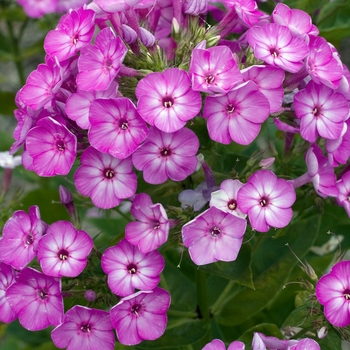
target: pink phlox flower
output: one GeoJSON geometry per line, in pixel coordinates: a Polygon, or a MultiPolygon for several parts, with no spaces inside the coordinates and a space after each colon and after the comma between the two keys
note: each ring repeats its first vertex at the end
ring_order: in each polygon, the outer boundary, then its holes
{"type": "Polygon", "coordinates": [[[117,337],[120,343],[126,345],[135,345],[144,340],[154,340],[162,336],[165,330],[167,322],[167,317],[166,313],[170,305],[170,294],[165,290],[158,287],[151,291],[140,291],[122,299],[110,311],[112,324],[116,331],[117,337]]]}
{"type": "Polygon", "coordinates": [[[109,312],[97,309],[93,309],[79,305],[75,305],[65,313],[62,323],[57,326],[51,333],[51,337],[55,345],[59,348],[65,348],[68,350],[92,350],[96,349],[113,350],[114,348],[115,340],[109,312]]]}
{"type": "Polygon", "coordinates": [[[187,121],[197,116],[201,108],[202,102],[199,91],[193,91],[191,87],[191,81],[186,71],[176,68],[169,68],[161,73],[157,72],[151,73],[138,82],[135,93],[138,100],[137,109],[142,118],[148,123],[155,126],[162,131],[170,133],[179,130],[185,125],[187,121]]]}
{"type": "Polygon", "coordinates": [[[270,336],[266,336],[262,333],[254,332],[254,334],[252,342],[252,350],[264,350],[268,349],[275,350],[287,350],[291,349],[291,346],[293,346],[299,342],[296,340],[282,340],[275,337],[270,336]]]}
{"type": "Polygon", "coordinates": [[[160,274],[164,268],[164,259],[158,251],[154,250],[148,253],[144,254],[135,246],[129,243],[127,240],[123,239],[115,246],[110,247],[102,254],[101,265],[103,270],[108,276],[108,285],[112,292],[119,296],[125,297],[135,292],[135,288],[139,290],[152,290],[157,286],[160,280],[160,274]]]}
{"type": "Polygon", "coordinates": [[[306,350],[304,349],[311,350],[321,350],[321,348],[319,344],[314,340],[310,338],[305,338],[298,341],[297,344],[293,345],[287,349],[290,350],[306,350]]]}
{"type": "Polygon", "coordinates": [[[199,146],[199,141],[197,136],[192,130],[185,128],[172,133],[165,133],[151,126],[149,135],[142,146],[135,151],[132,156],[133,165],[139,170],[143,171],[143,176],[146,182],[153,184],[159,184],[164,182],[169,178],[174,181],[181,181],[194,172],[197,166],[197,160],[196,156],[199,146]]]}
{"type": "Polygon", "coordinates": [[[294,97],[294,107],[296,115],[301,120],[300,129],[301,136],[306,140],[312,143],[315,142],[318,136],[328,139],[338,139],[341,135],[345,119],[348,117],[349,111],[348,101],[346,99],[341,93],[336,92],[332,89],[322,84],[317,84],[313,81],[311,81],[307,84],[306,88],[298,92],[294,97]]]}
{"type": "Polygon", "coordinates": [[[264,61],[268,64],[281,68],[289,72],[294,73],[298,72],[303,67],[303,60],[308,54],[309,50],[305,42],[301,39],[294,36],[288,27],[273,23],[269,23],[261,27],[256,26],[249,29],[247,33],[247,38],[249,45],[253,48],[255,57],[264,61]]]}
{"type": "Polygon", "coordinates": [[[343,68],[340,59],[337,59],[333,53],[332,49],[325,39],[321,37],[310,36],[309,53],[306,59],[306,68],[312,79],[314,81],[319,84],[322,83],[329,87],[333,89],[337,88],[343,75],[343,68]]]}
{"type": "Polygon", "coordinates": [[[61,67],[58,61],[52,58],[53,59],[48,59],[46,64],[39,64],[36,70],[30,73],[24,86],[20,91],[18,97],[24,104],[28,106],[34,110],[38,110],[53,99],[60,88],[63,81],[62,78],[62,72],[61,67]]]}
{"type": "MultiPolygon", "coordinates": [[[[223,341],[219,339],[214,339],[209,343],[204,346],[202,350],[226,350],[226,347],[223,341]]],[[[227,349],[228,350],[245,350],[245,344],[239,341],[235,341],[231,343],[227,349]]]]}
{"type": "Polygon", "coordinates": [[[167,241],[169,230],[169,221],[164,208],[160,203],[153,204],[153,203],[149,195],[145,193],[142,193],[135,196],[130,211],[133,216],[137,219],[137,221],[128,223],[125,229],[125,237],[128,242],[138,247],[140,251],[144,254],[148,253],[158,248],[167,241]]]}
{"type": "Polygon", "coordinates": [[[268,100],[270,107],[270,113],[274,113],[280,110],[282,105],[284,94],[283,86],[282,86],[285,75],[283,70],[279,68],[275,67],[267,66],[251,66],[241,71],[244,81],[252,80],[258,87],[260,92],[262,92],[268,100]]]}
{"type": "Polygon", "coordinates": [[[205,102],[203,113],[203,117],[208,119],[207,126],[210,138],[215,141],[228,145],[232,141],[244,145],[250,144],[258,135],[261,128],[261,124],[268,118],[270,110],[270,106],[267,99],[254,82],[248,81],[234,88],[226,94],[221,96],[207,96],[205,102]]]}
{"type": "Polygon", "coordinates": [[[343,206],[346,212],[350,219],[350,171],[348,171],[342,176],[340,180],[337,181],[336,185],[339,191],[337,198],[337,201],[340,206],[343,206]]]}
{"type": "Polygon", "coordinates": [[[348,119],[343,125],[343,129],[339,138],[334,140],[329,140],[331,139],[326,140],[326,150],[328,155],[328,159],[330,164],[335,167],[339,164],[346,164],[350,156],[350,122],[348,119]]]}
{"type": "Polygon", "coordinates": [[[239,190],[244,184],[237,180],[228,179],[221,182],[220,189],[216,191],[211,193],[210,208],[214,206],[224,211],[232,214],[238,217],[246,218],[246,214],[242,213],[238,206],[237,199],[237,194],[239,190]]]}
{"type": "Polygon", "coordinates": [[[108,153],[117,158],[124,159],[131,155],[147,137],[149,133],[146,123],[139,115],[136,108],[129,98],[121,98],[111,99],[97,99],[91,103],[89,118],[91,125],[88,135],[90,143],[93,147],[104,153],[108,153]]]}
{"type": "Polygon", "coordinates": [[[32,0],[17,0],[18,4],[22,6],[25,13],[28,17],[35,18],[40,18],[49,13],[52,13],[57,11],[58,0],[46,0],[42,1],[32,0]]]}
{"type": "Polygon", "coordinates": [[[196,48],[192,51],[189,72],[192,82],[192,90],[204,92],[209,94],[218,93],[225,93],[233,87],[233,86],[243,82],[242,76],[234,59],[231,50],[226,46],[217,46],[206,49],[196,48]]]}
{"type": "Polygon", "coordinates": [[[248,214],[249,220],[252,228],[260,232],[267,232],[271,227],[282,228],[288,225],[292,218],[293,212],[291,208],[296,199],[295,191],[292,185],[287,181],[283,179],[279,179],[271,170],[259,170],[250,176],[247,183],[238,191],[237,200],[238,206],[243,213],[248,214]]]}
{"type": "Polygon", "coordinates": [[[36,126],[29,131],[26,140],[26,149],[29,155],[33,160],[33,170],[40,176],[44,176],[67,175],[69,172],[76,158],[77,146],[77,141],[76,136],[72,133],[63,125],[50,117],[46,117],[39,120],[36,124],[36,126]]]}
{"type": "Polygon", "coordinates": [[[101,91],[106,90],[117,74],[121,66],[123,60],[127,52],[127,48],[120,38],[116,36],[110,27],[106,27],[99,32],[95,40],[95,45],[88,44],[81,48],[78,64],[79,73],[76,79],[77,85],[80,90],[93,91],[91,90],[101,91]]]}
{"type": "Polygon", "coordinates": [[[63,298],[61,292],[61,280],[44,274],[31,268],[25,268],[20,273],[15,282],[6,290],[6,298],[12,309],[18,316],[20,324],[25,328],[31,331],[41,330],[49,326],[56,326],[62,322],[64,310],[63,305],[63,298]]]}
{"type": "Polygon", "coordinates": [[[245,219],[232,215],[215,207],[211,207],[186,224],[182,228],[182,235],[183,243],[188,249],[191,258],[194,263],[199,266],[219,261],[234,261],[237,257],[242,244],[243,236],[245,232],[247,223],[245,219]]]}
{"type": "Polygon", "coordinates": [[[4,263],[11,266],[16,269],[21,270],[34,259],[37,253],[37,248],[38,242],[47,229],[47,225],[41,220],[38,206],[33,206],[29,208],[29,215],[24,211],[20,210],[13,213],[12,217],[5,223],[2,233],[2,237],[0,240],[0,260],[4,263]]]}
{"type": "Polygon", "coordinates": [[[286,4],[278,3],[272,13],[271,18],[272,22],[288,27],[292,32],[294,36],[304,38],[302,39],[307,40],[307,35],[311,34],[316,36],[319,32],[317,28],[312,24],[312,20],[309,14],[301,10],[297,9],[290,9],[286,4]]]}
{"type": "Polygon", "coordinates": [[[267,16],[266,14],[259,10],[257,4],[255,0],[222,0],[224,5],[229,8],[233,8],[242,22],[249,27],[251,27],[259,22],[259,21],[267,16]]]}
{"type": "Polygon", "coordinates": [[[93,203],[98,207],[104,209],[110,209],[120,204],[123,199],[133,196],[136,192],[137,182],[136,174],[132,170],[131,158],[127,158],[123,160],[118,159],[108,154],[102,153],[92,147],[88,147],[83,153],[80,160],[81,166],[77,170],[74,176],[75,185],[78,191],[84,195],[90,197],[93,203]]]}
{"type": "Polygon", "coordinates": [[[117,97],[118,83],[112,81],[108,88],[103,91],[87,91],[77,90],[77,92],[70,95],[66,102],[65,109],[66,114],[69,118],[77,123],[79,127],[83,129],[88,130],[91,125],[89,119],[89,110],[92,103],[95,99],[100,99],[104,98],[108,99],[117,97]]]}
{"type": "Polygon", "coordinates": [[[350,325],[350,314],[349,310],[350,296],[350,282],[349,278],[350,272],[350,261],[347,260],[339,262],[333,266],[330,272],[320,278],[316,286],[316,296],[318,300],[324,307],[324,313],[326,318],[333,326],[340,327],[346,327],[350,325]]]}
{"type": "Polygon", "coordinates": [[[8,265],[3,262],[0,262],[0,321],[6,323],[10,323],[17,318],[17,314],[12,310],[10,305],[5,297],[6,291],[12,284],[16,282],[16,275],[15,271],[12,267],[8,265]]]}
{"type": "Polygon", "coordinates": [[[346,65],[344,64],[342,64],[343,70],[343,75],[340,80],[339,85],[336,90],[336,91],[341,93],[345,96],[348,101],[350,100],[350,73],[346,65]]]}
{"type": "Polygon", "coordinates": [[[90,236],[84,231],[75,229],[71,223],[67,221],[58,221],[50,225],[45,234],[40,240],[38,244],[38,260],[43,271],[46,275],[54,277],[61,277],[65,276],[70,277],[76,277],[82,272],[87,264],[87,258],[93,246],[93,242],[90,236]]]}
{"type": "Polygon", "coordinates": [[[71,11],[67,14],[61,17],[60,21],[56,29],[49,31],[44,41],[44,50],[51,56],[56,56],[59,61],[63,61],[73,56],[85,45],[89,43],[93,36],[94,32],[95,12],[83,7],[79,9],[71,11]]]}
{"type": "Polygon", "coordinates": [[[138,4],[141,0],[116,0],[112,1],[108,0],[94,0],[94,3],[98,5],[104,11],[109,13],[122,12],[130,10],[133,7],[138,4]]]}
{"type": "Polygon", "coordinates": [[[312,144],[309,148],[305,155],[305,161],[308,169],[306,173],[295,179],[290,181],[295,189],[307,183],[312,182],[315,190],[317,194],[324,198],[329,196],[333,197],[337,197],[339,192],[336,186],[336,176],[334,173],[334,169],[329,162],[327,158],[323,154],[323,152],[320,147],[316,144],[312,144]]]}
{"type": "Polygon", "coordinates": [[[183,3],[183,7],[182,9],[184,13],[194,16],[197,16],[201,14],[206,14],[208,11],[208,0],[187,0],[183,3]]]}

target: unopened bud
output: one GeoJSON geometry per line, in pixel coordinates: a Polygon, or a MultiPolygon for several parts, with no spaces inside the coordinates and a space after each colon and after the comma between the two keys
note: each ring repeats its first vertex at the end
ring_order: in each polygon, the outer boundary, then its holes
{"type": "Polygon", "coordinates": [[[263,159],[259,162],[259,166],[263,169],[267,169],[274,163],[275,159],[274,157],[272,157],[263,159]]]}
{"type": "Polygon", "coordinates": [[[95,300],[96,298],[96,293],[92,290],[86,290],[84,294],[84,298],[89,302],[91,302],[95,300]]]}
{"type": "Polygon", "coordinates": [[[144,28],[140,27],[139,30],[140,35],[140,39],[143,45],[147,47],[149,47],[153,46],[155,42],[155,38],[152,33],[151,33],[147,30],[144,28]]]}
{"type": "Polygon", "coordinates": [[[137,35],[136,31],[129,26],[124,24],[122,24],[121,27],[124,41],[128,44],[134,43],[137,39],[137,35]]]}
{"type": "Polygon", "coordinates": [[[176,42],[180,37],[180,26],[176,18],[174,17],[173,16],[171,30],[172,36],[176,42]]]}
{"type": "Polygon", "coordinates": [[[328,333],[328,329],[324,326],[322,327],[317,331],[317,335],[319,339],[322,339],[326,337],[328,333]]]}
{"type": "Polygon", "coordinates": [[[59,188],[59,192],[60,200],[63,205],[65,205],[69,204],[73,202],[73,198],[70,192],[64,186],[60,185],[59,188]]]}

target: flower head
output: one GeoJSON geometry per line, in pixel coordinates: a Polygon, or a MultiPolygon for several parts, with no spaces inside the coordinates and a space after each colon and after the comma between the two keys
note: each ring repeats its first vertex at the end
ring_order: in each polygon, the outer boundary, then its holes
{"type": "Polygon", "coordinates": [[[38,259],[44,273],[49,276],[58,277],[66,276],[71,277],[76,277],[83,271],[87,263],[87,258],[93,246],[93,242],[90,236],[84,231],[75,229],[71,223],[67,221],[58,221],[49,226],[46,233],[39,242],[38,247],[38,259]]]}
{"type": "Polygon", "coordinates": [[[219,260],[224,261],[234,261],[237,257],[242,244],[243,236],[246,229],[246,220],[225,212],[215,207],[211,207],[183,226],[182,231],[182,237],[184,245],[188,248],[191,258],[196,265],[203,265],[215,262],[219,260]]]}
{"type": "Polygon", "coordinates": [[[110,247],[102,254],[101,265],[104,272],[108,274],[108,285],[113,292],[119,296],[127,296],[135,292],[135,288],[139,290],[152,290],[157,286],[160,280],[160,274],[164,267],[164,260],[162,256],[158,251],[154,250],[148,253],[144,254],[136,247],[130,244],[127,240],[124,239],[115,246],[110,247]]]}
{"type": "Polygon", "coordinates": [[[181,181],[194,172],[198,162],[196,156],[199,146],[199,141],[196,135],[192,130],[185,128],[172,133],[165,133],[151,126],[149,135],[144,144],[133,153],[132,158],[133,163],[136,169],[143,171],[143,176],[146,182],[153,184],[159,184],[164,182],[169,178],[174,181],[181,181]]]}
{"type": "Polygon", "coordinates": [[[4,263],[10,265],[14,268],[19,270],[23,269],[26,265],[34,259],[37,253],[37,248],[38,242],[46,230],[47,226],[40,218],[39,208],[36,205],[29,208],[29,215],[25,212],[21,210],[15,212],[10,219],[6,222],[2,232],[2,237],[0,240],[0,260],[4,263]]]}
{"type": "Polygon", "coordinates": [[[134,195],[136,191],[137,181],[136,176],[132,169],[131,158],[121,160],[114,157],[109,154],[101,153],[92,147],[88,147],[81,156],[81,165],[77,170],[74,177],[76,187],[83,195],[91,197],[93,203],[99,208],[108,209],[119,205],[123,199],[128,198],[134,195]]]}
{"type": "Polygon", "coordinates": [[[152,291],[140,291],[124,298],[110,310],[112,324],[116,331],[119,342],[125,345],[134,345],[138,344],[143,340],[154,340],[160,337],[164,333],[167,322],[167,317],[166,313],[170,305],[170,294],[165,290],[157,287],[152,291]]]}
{"type": "Polygon", "coordinates": [[[293,213],[291,207],[296,199],[295,191],[292,185],[284,179],[278,179],[276,175],[271,171],[267,170],[260,170],[251,175],[247,182],[238,192],[237,199],[239,208],[243,213],[248,214],[249,220],[252,228],[260,232],[267,232],[271,227],[281,228],[287,226],[291,220],[293,213]]]}
{"type": "Polygon", "coordinates": [[[79,350],[84,349],[88,350],[99,349],[113,350],[114,348],[115,339],[109,313],[102,310],[92,309],[78,305],[75,305],[74,307],[67,311],[63,318],[63,322],[54,329],[51,334],[51,337],[55,345],[60,348],[65,348],[68,350],[79,350]]]}
{"type": "Polygon", "coordinates": [[[25,328],[32,331],[40,330],[50,326],[56,326],[62,322],[64,310],[63,307],[63,300],[61,292],[61,280],[44,274],[31,268],[26,268],[21,271],[16,282],[9,287],[6,292],[6,298],[12,309],[18,316],[20,324],[25,328]]]}
{"type": "Polygon", "coordinates": [[[149,195],[145,193],[142,193],[135,196],[130,212],[139,221],[128,223],[125,229],[125,236],[128,241],[135,246],[137,245],[140,251],[145,254],[158,248],[167,241],[169,230],[169,221],[164,208],[160,203],[153,204],[149,195]]]}
{"type": "Polygon", "coordinates": [[[39,176],[44,176],[67,175],[69,172],[76,158],[77,142],[76,136],[67,129],[67,127],[58,122],[54,119],[50,117],[46,117],[39,120],[34,128],[29,131],[26,140],[26,149],[33,162],[33,169],[39,176]]]}
{"type": "Polygon", "coordinates": [[[350,282],[349,278],[350,272],[350,261],[341,261],[333,266],[330,272],[322,277],[321,277],[316,286],[316,296],[318,300],[324,307],[324,313],[329,322],[336,327],[347,327],[350,323],[350,282]]]}
{"type": "Polygon", "coordinates": [[[180,129],[185,125],[187,121],[195,117],[199,113],[202,104],[199,92],[191,90],[191,82],[187,72],[176,68],[169,68],[162,73],[156,72],[149,74],[138,83],[135,93],[138,99],[138,104],[137,109],[142,118],[148,123],[167,133],[174,132],[180,129]]]}
{"type": "Polygon", "coordinates": [[[6,291],[12,284],[16,282],[16,274],[14,269],[10,266],[0,261],[0,321],[5,323],[9,323],[16,319],[17,315],[12,309],[5,296],[6,295],[6,291]]]}

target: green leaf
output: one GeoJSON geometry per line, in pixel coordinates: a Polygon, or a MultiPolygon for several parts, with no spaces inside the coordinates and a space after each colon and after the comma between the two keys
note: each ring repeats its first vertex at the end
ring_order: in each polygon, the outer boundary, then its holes
{"type": "Polygon", "coordinates": [[[323,5],[328,3],[330,1],[328,0],[285,0],[284,3],[293,9],[297,9],[302,10],[312,15],[316,10],[320,9],[323,5]]]}
{"type": "Polygon", "coordinates": [[[194,343],[203,338],[206,334],[208,330],[207,326],[205,322],[201,320],[175,320],[169,321],[166,331],[162,337],[154,341],[144,341],[135,348],[140,349],[178,349],[182,346],[189,345],[194,343]]]}
{"type": "Polygon", "coordinates": [[[316,19],[316,25],[320,31],[320,35],[322,36],[335,45],[339,46],[341,40],[346,37],[350,36],[350,2],[346,0],[334,0],[336,1],[329,2],[324,6],[322,8],[319,14],[316,19]]]}
{"type": "Polygon", "coordinates": [[[243,334],[239,339],[240,341],[244,342],[247,347],[250,348],[254,334],[255,332],[259,332],[262,333],[267,336],[271,336],[282,339],[283,337],[282,333],[281,332],[278,327],[274,324],[264,323],[262,323],[251,328],[245,332],[243,334]]]}
{"type": "MultiPolygon", "coordinates": [[[[258,249],[264,251],[266,256],[272,254],[273,256],[277,255],[268,266],[265,265],[266,269],[254,280],[255,290],[245,288],[245,289],[233,297],[223,308],[222,312],[217,316],[218,323],[233,326],[241,323],[249,319],[270,304],[275,299],[282,289],[297,262],[298,262],[294,255],[286,249],[285,244],[288,243],[295,253],[300,259],[305,256],[314,242],[318,234],[320,227],[320,216],[317,215],[305,220],[289,225],[286,229],[286,235],[273,240],[265,239],[258,249]]],[[[257,260],[256,264],[259,264],[259,260],[257,260]]],[[[253,259],[256,258],[254,253],[253,259]]],[[[255,254],[259,257],[260,254],[255,254]]]]}
{"type": "Polygon", "coordinates": [[[338,350],[342,348],[340,336],[332,329],[330,329],[327,335],[324,339],[317,339],[317,341],[319,344],[322,350],[338,350]]]}
{"type": "Polygon", "coordinates": [[[219,261],[215,263],[210,264],[201,266],[199,268],[211,274],[219,276],[230,279],[237,283],[245,286],[254,289],[254,286],[252,278],[252,272],[250,267],[251,263],[251,249],[250,244],[243,244],[241,248],[238,256],[236,260],[232,262],[227,262],[219,261]]]}

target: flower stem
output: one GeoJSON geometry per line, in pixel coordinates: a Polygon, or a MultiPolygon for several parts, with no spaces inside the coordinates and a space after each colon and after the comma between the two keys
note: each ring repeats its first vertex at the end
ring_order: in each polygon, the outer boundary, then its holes
{"type": "Polygon", "coordinates": [[[231,280],[227,285],[221,294],[217,299],[215,303],[212,305],[211,309],[211,313],[214,315],[219,313],[225,304],[227,300],[226,299],[232,288],[235,283],[235,282],[231,280]]]}
{"type": "Polygon", "coordinates": [[[12,22],[10,21],[6,21],[6,23],[12,46],[13,60],[15,64],[19,79],[21,85],[22,87],[25,83],[26,79],[25,78],[23,67],[21,54],[19,44],[19,38],[16,37],[13,30],[12,22]]]}
{"type": "Polygon", "coordinates": [[[200,314],[204,321],[209,324],[210,322],[210,318],[208,300],[207,288],[206,279],[206,274],[203,270],[197,269],[196,272],[196,291],[197,305],[199,309],[200,314]]]}

